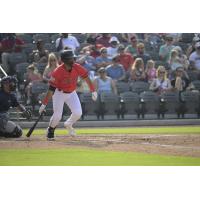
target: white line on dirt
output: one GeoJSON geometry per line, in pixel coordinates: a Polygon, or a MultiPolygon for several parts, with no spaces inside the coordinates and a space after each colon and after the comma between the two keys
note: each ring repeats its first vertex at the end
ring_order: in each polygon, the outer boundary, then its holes
{"type": "Polygon", "coordinates": [[[184,146],[174,145],[169,145],[154,143],[141,143],[139,144],[145,145],[154,146],[167,147],[180,148],[195,149],[200,150],[200,147],[195,146],[193,147],[184,146]]]}

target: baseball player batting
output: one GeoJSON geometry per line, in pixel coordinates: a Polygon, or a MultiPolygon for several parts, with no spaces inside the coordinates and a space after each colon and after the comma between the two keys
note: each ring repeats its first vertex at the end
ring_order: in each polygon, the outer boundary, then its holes
{"type": "Polygon", "coordinates": [[[47,140],[54,140],[54,132],[58,124],[62,117],[64,103],[66,103],[70,109],[72,114],[64,123],[64,127],[68,130],[70,136],[75,136],[75,131],[72,125],[80,118],[82,114],[82,110],[81,106],[76,90],[77,80],[79,76],[83,78],[87,83],[92,93],[92,98],[95,102],[97,99],[97,93],[89,77],[88,78],[88,73],[86,69],[80,65],[75,62],[75,56],[72,50],[65,50],[61,52],[61,59],[63,63],[52,72],[51,78],[49,82],[49,88],[44,99],[43,99],[41,107],[40,106],[39,111],[40,115],[44,111],[46,106],[48,103],[49,99],[53,98],[53,114],[50,120],[49,125],[47,129],[47,140]]]}

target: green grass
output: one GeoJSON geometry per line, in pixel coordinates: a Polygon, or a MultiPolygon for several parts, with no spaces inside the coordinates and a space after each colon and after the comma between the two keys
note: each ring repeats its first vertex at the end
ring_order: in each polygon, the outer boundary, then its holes
{"type": "MultiPolygon", "coordinates": [[[[0,149],[0,166],[67,166],[200,166],[200,158],[185,157],[177,156],[172,156],[156,155],[140,153],[128,152],[111,152],[99,150],[82,148],[84,149],[73,148],[67,149],[0,149]]],[[[200,134],[200,126],[177,126],[173,127],[150,127],[108,128],[84,128],[76,129],[78,134],[200,134]]],[[[32,136],[37,135],[45,134],[45,129],[36,129],[32,136]]],[[[57,129],[55,134],[66,134],[66,129],[57,129]]],[[[24,129],[25,134],[29,129],[24,129]]]]}
{"type": "Polygon", "coordinates": [[[48,150],[32,150],[34,149],[26,150],[0,150],[0,165],[3,166],[64,166],[200,166],[200,158],[181,157],[175,156],[166,156],[146,154],[141,153],[119,152],[111,152],[94,150],[84,149],[79,149],[74,148],[70,149],[48,150]]]}
{"type": "MultiPolygon", "coordinates": [[[[77,128],[76,130],[77,134],[200,134],[200,126],[176,126],[174,127],[139,127],[119,128],[89,128],[91,129],[85,128],[80,128],[82,129],[77,128]]],[[[46,133],[44,129],[36,129],[33,134],[34,134],[38,135],[46,133]]],[[[64,129],[57,129],[56,132],[56,134],[66,134],[66,130],[64,129]]],[[[25,134],[28,130],[29,129],[24,129],[25,134]]]]}

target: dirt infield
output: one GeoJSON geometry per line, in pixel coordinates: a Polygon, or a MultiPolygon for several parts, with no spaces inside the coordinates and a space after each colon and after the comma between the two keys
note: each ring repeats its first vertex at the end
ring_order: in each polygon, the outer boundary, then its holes
{"type": "Polygon", "coordinates": [[[15,139],[11,139],[0,138],[0,149],[25,149],[29,148],[34,149],[47,149],[70,148],[76,147],[85,148],[92,148],[101,150],[112,151],[135,152],[140,152],[153,154],[172,155],[185,156],[196,157],[200,157],[200,135],[154,135],[150,134],[146,135],[135,135],[128,134],[118,135],[101,135],[79,135],[75,137],[65,136],[57,136],[55,141],[47,141],[45,136],[35,136],[29,139],[24,137],[15,139]]]}

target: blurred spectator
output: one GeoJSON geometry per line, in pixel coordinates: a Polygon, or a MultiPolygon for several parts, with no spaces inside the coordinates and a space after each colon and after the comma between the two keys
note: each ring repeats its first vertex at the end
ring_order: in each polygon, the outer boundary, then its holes
{"type": "Polygon", "coordinates": [[[102,47],[103,49],[103,45],[99,44],[94,44],[96,45],[91,45],[90,48],[90,53],[91,51],[90,55],[95,58],[96,58],[101,55],[100,51],[102,47]]]}
{"type": "Polygon", "coordinates": [[[145,45],[142,43],[138,43],[137,46],[137,53],[138,54],[134,55],[134,59],[138,58],[142,58],[142,61],[143,59],[145,66],[147,62],[147,61],[151,59],[150,55],[146,53],[145,52],[145,45]]]}
{"type": "Polygon", "coordinates": [[[173,41],[173,37],[169,35],[168,34],[165,38],[165,44],[160,47],[159,54],[161,60],[165,62],[168,62],[170,57],[171,50],[174,48],[173,41]]]}
{"type": "Polygon", "coordinates": [[[100,44],[107,48],[108,47],[110,47],[110,42],[109,44],[110,38],[111,38],[109,33],[102,33],[102,35],[100,37],[96,38],[96,44],[100,44]]]}
{"type": "Polygon", "coordinates": [[[171,84],[173,88],[174,91],[178,91],[181,92],[186,90],[190,90],[194,89],[194,87],[189,78],[186,72],[183,67],[178,67],[177,69],[176,67],[176,72],[175,77],[171,82],[171,84]]]}
{"type": "Polygon", "coordinates": [[[30,104],[31,102],[31,91],[33,83],[38,81],[42,81],[42,77],[40,73],[39,73],[35,64],[32,64],[28,66],[27,69],[27,73],[25,75],[25,91],[27,98],[27,104],[30,104]]]}
{"type": "Polygon", "coordinates": [[[112,64],[106,67],[106,72],[108,76],[112,78],[115,82],[120,81],[126,80],[125,79],[125,71],[123,67],[119,62],[119,58],[118,56],[114,56],[112,59],[112,64]]]}
{"type": "Polygon", "coordinates": [[[187,49],[186,52],[186,56],[189,57],[194,51],[195,53],[195,44],[198,42],[200,42],[200,37],[199,36],[195,36],[193,39],[192,43],[190,45],[187,49]]]}
{"type": "Polygon", "coordinates": [[[132,56],[136,54],[137,54],[137,38],[135,35],[131,37],[130,40],[131,40],[131,44],[126,47],[125,51],[126,53],[130,53],[132,56]]]}
{"type": "Polygon", "coordinates": [[[111,58],[117,55],[118,53],[118,46],[120,42],[119,41],[117,37],[113,36],[112,36],[109,41],[110,45],[111,46],[107,48],[107,53],[109,58],[111,58]]]}
{"type": "Polygon", "coordinates": [[[10,53],[15,52],[22,52],[23,47],[25,47],[25,43],[13,33],[8,33],[7,35],[6,33],[0,42],[0,48],[2,64],[5,71],[9,74],[10,70],[9,61],[9,57],[10,53]]]}
{"type": "Polygon", "coordinates": [[[37,48],[37,50],[33,50],[33,51],[30,56],[32,61],[32,62],[41,63],[47,63],[49,51],[44,48],[44,44],[43,40],[39,39],[36,44],[37,48]]]}
{"type": "Polygon", "coordinates": [[[144,63],[142,59],[143,58],[136,58],[136,60],[135,60],[131,69],[130,76],[130,80],[139,81],[145,81],[146,77],[144,67],[144,63]]]}
{"type": "Polygon", "coordinates": [[[164,66],[159,66],[156,72],[156,77],[152,82],[149,89],[159,94],[163,93],[163,92],[171,90],[172,88],[170,80],[167,77],[167,75],[166,70],[164,66]]]}
{"type": "Polygon", "coordinates": [[[86,42],[89,44],[95,45],[96,41],[96,40],[99,36],[98,33],[91,33],[87,34],[87,37],[86,42]]]}
{"type": "Polygon", "coordinates": [[[195,45],[195,52],[192,53],[189,58],[190,63],[192,68],[194,68],[196,70],[200,71],[200,42],[197,42],[195,45]]]}
{"type": "Polygon", "coordinates": [[[131,54],[130,53],[126,53],[124,52],[125,48],[124,45],[119,45],[118,49],[119,57],[118,55],[119,63],[124,67],[126,74],[126,80],[128,80],[130,75],[130,71],[133,64],[134,60],[131,54]]]}
{"type": "Polygon", "coordinates": [[[97,56],[95,63],[96,61],[96,64],[97,68],[104,67],[106,67],[112,63],[112,61],[109,57],[108,59],[107,50],[104,46],[103,48],[101,48],[100,52],[101,54],[98,58],[97,56]]]}
{"type": "Polygon", "coordinates": [[[45,82],[49,82],[49,81],[51,77],[51,75],[54,69],[58,66],[58,62],[57,58],[54,53],[50,53],[48,58],[48,62],[46,67],[43,73],[43,79],[45,82]]]}
{"type": "Polygon", "coordinates": [[[175,71],[178,67],[182,67],[182,64],[180,59],[179,54],[177,50],[173,49],[170,54],[170,57],[168,62],[170,67],[171,71],[175,71]]]}
{"type": "Polygon", "coordinates": [[[121,33],[122,38],[123,42],[131,43],[131,38],[136,38],[136,34],[134,33],[121,33]]]}
{"type": "Polygon", "coordinates": [[[83,47],[81,51],[80,50],[80,54],[81,52],[90,51],[90,56],[93,56],[91,57],[96,58],[101,55],[100,50],[104,47],[100,44],[96,44],[94,45],[90,45],[83,47]]]}
{"type": "Polygon", "coordinates": [[[149,84],[150,83],[154,80],[153,79],[157,78],[156,77],[156,73],[155,62],[152,60],[148,60],[146,66],[146,71],[145,69],[146,77],[147,80],[149,84]]]}
{"type": "Polygon", "coordinates": [[[145,41],[150,43],[152,46],[153,47],[157,46],[158,44],[162,43],[162,39],[160,35],[156,33],[146,33],[145,36],[145,41]]]}
{"type": "Polygon", "coordinates": [[[60,39],[59,37],[56,41],[56,48],[58,52],[63,51],[66,46],[70,48],[75,52],[80,45],[77,39],[75,39],[77,38],[73,36],[68,34],[69,33],[61,33],[60,39]]]}
{"type": "Polygon", "coordinates": [[[89,76],[92,77],[94,76],[96,69],[95,62],[95,58],[90,55],[90,50],[88,49],[84,49],[80,52],[83,52],[77,57],[76,62],[80,64],[84,67],[86,68],[89,73],[89,76]]]}
{"type": "Polygon", "coordinates": [[[178,54],[179,58],[182,65],[185,70],[187,70],[189,66],[189,64],[190,64],[188,59],[186,55],[184,53],[180,46],[176,46],[172,49],[175,50],[179,53],[178,54]]]}
{"type": "Polygon", "coordinates": [[[103,92],[114,92],[112,93],[117,94],[117,89],[115,83],[112,79],[112,78],[107,76],[106,73],[106,72],[105,68],[102,67],[98,70],[99,76],[96,77],[94,81],[94,84],[99,95],[100,94],[103,92]]]}

